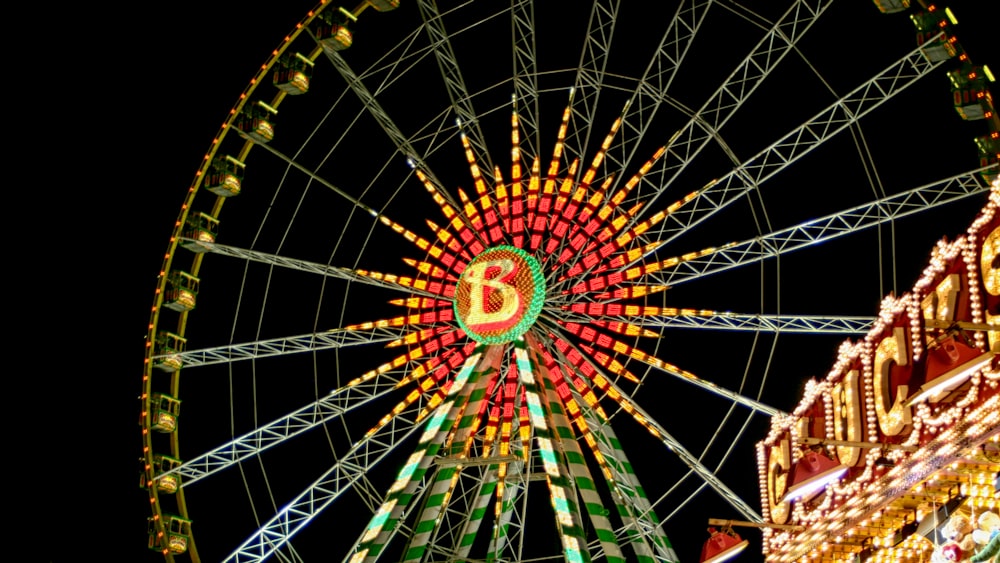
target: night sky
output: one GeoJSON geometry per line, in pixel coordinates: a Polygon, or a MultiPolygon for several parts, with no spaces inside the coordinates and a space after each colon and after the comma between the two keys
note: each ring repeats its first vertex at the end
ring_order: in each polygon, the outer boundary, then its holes
{"type": "MultiPolygon", "coordinates": [[[[25,452],[7,486],[14,486],[16,527],[43,539],[27,560],[74,561],[86,556],[110,560],[154,561],[160,558],[145,548],[146,495],[138,486],[141,445],[138,424],[143,342],[156,277],[178,208],[209,143],[250,77],[313,3],[296,0],[267,11],[229,0],[208,6],[187,0],[157,7],[155,17],[110,12],[90,14],[102,24],[87,29],[85,56],[80,62],[64,49],[53,55],[61,70],[49,86],[62,89],[66,80],[83,85],[83,92],[64,107],[79,119],[56,118],[50,128],[66,140],[57,146],[86,176],[85,187],[58,199],[56,226],[44,234],[49,250],[23,258],[43,265],[42,275],[53,284],[31,297],[40,308],[17,318],[38,361],[17,369],[35,408],[17,419],[38,421],[16,435],[14,447],[25,452]],[[100,135],[95,138],[78,133],[82,118],[100,135]]],[[[975,167],[974,137],[983,125],[962,122],[950,107],[948,85],[942,71],[891,103],[891,111],[874,115],[869,141],[882,181],[890,193],[975,167]]],[[[787,313],[874,315],[881,295],[893,289],[891,274],[867,262],[874,238],[832,244],[811,256],[782,258],[782,307],[787,313]]],[[[870,2],[859,2],[857,19],[837,5],[835,23],[823,27],[824,40],[803,44],[811,59],[839,92],[854,86],[840,67],[869,64],[866,55],[893,44],[897,58],[913,45],[912,28],[903,15],[881,16],[870,2]]],[[[838,195],[866,193],[850,183],[859,177],[852,147],[801,160],[769,199],[768,216],[780,229],[801,212],[860,204],[864,198],[841,204],[838,195]]],[[[723,132],[737,154],[747,156],[826,104],[809,101],[814,81],[804,76],[765,86],[757,111],[723,132]]],[[[986,198],[902,222],[895,234],[897,249],[896,291],[905,292],[923,267],[934,240],[962,232],[986,198]]],[[[839,336],[808,343],[793,336],[778,351],[762,401],[791,410],[807,377],[822,377],[833,361],[839,336]]],[[[725,363],[731,346],[743,346],[722,333],[685,335],[663,347],[663,358],[702,375],[744,368],[746,357],[725,363]]],[[[639,403],[659,413],[696,412],[688,421],[663,413],[665,425],[688,428],[698,444],[714,431],[722,405],[672,381],[679,389],[652,386],[663,394],[639,403]]],[[[958,0],[950,5],[959,17],[958,36],[975,61],[1000,66],[995,45],[987,41],[998,13],[995,0],[958,0]]],[[[709,490],[665,527],[683,561],[695,561],[703,540],[706,517],[740,518],[709,490]]],[[[724,29],[697,51],[699,62],[679,77],[678,99],[695,106],[732,65],[716,69],[711,61],[724,60],[739,37],[724,29]]],[[[655,474],[662,462],[666,474],[676,462],[654,443],[623,435],[623,441],[635,440],[634,458],[647,489],[663,490],[655,474]]],[[[698,291],[679,292],[677,306],[724,308],[741,304],[739,292],[724,279],[698,291]]],[[[719,475],[744,487],[744,498],[759,511],[754,460],[745,456],[730,459],[719,475]]],[[[202,491],[188,499],[193,519],[224,513],[230,494],[221,484],[215,497],[202,491]]],[[[498,129],[486,132],[501,170],[510,171],[504,149],[510,130],[498,129]]],[[[197,533],[196,537],[204,559],[226,554],[235,546],[197,533]]],[[[554,101],[539,126],[545,139],[555,131],[561,108],[554,101]]],[[[758,415],[740,448],[751,451],[767,421],[758,415]]],[[[415,8],[405,5],[393,14],[365,13],[362,19],[419,17],[415,8]]],[[[754,543],[739,561],[759,561],[759,534],[749,529],[742,534],[754,543]]],[[[352,49],[376,50],[377,32],[368,28],[352,49]]],[[[279,316],[277,335],[306,333],[286,316],[279,316]]],[[[720,222],[711,226],[716,244],[738,235],[720,222]]],[[[471,188],[466,169],[445,172],[465,189],[471,188]]],[[[341,552],[316,554],[305,547],[305,560],[339,559],[341,552]]],[[[587,21],[562,2],[567,26],[587,21]]],[[[630,66],[631,49],[618,50],[610,63],[630,66]]],[[[331,219],[306,234],[336,232],[336,220],[331,219]]],[[[569,40],[569,33],[541,36],[540,45],[569,40]]],[[[245,493],[235,490],[232,510],[245,510],[245,493]]],[[[608,101],[614,108],[598,115],[610,124],[621,103],[608,101]]],[[[762,370],[767,355],[758,353],[748,370],[762,370]]],[[[409,103],[417,116],[424,101],[416,92],[409,103]]],[[[327,67],[315,80],[340,79],[327,67]]],[[[253,234],[246,227],[231,237],[242,241],[253,234]]],[[[552,144],[544,140],[539,153],[547,160],[552,144]]],[[[209,320],[200,334],[222,327],[209,320]]],[[[80,188],[59,168],[51,172],[80,188]]],[[[479,70],[474,63],[462,70],[472,77],[479,70]]],[[[638,53],[645,38],[633,37],[638,53]]],[[[264,204],[248,199],[247,210],[264,204]]],[[[41,190],[42,199],[61,192],[41,190]]],[[[393,116],[407,124],[401,111],[393,116]]],[[[598,136],[608,128],[595,125],[598,136]]]]}

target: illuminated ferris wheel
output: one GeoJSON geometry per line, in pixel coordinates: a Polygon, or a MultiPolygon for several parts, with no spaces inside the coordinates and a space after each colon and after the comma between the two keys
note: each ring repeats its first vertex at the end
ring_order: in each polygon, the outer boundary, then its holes
{"type": "Polygon", "coordinates": [[[613,0],[532,3],[367,0],[354,9],[321,2],[290,32],[242,93],[196,174],[167,248],[150,319],[142,388],[143,486],[150,498],[149,547],[171,560],[233,561],[339,559],[346,561],[673,561],[705,540],[670,533],[710,510],[761,522],[752,450],[778,405],[791,405],[797,383],[823,368],[838,341],[867,330],[880,297],[892,290],[913,245],[919,245],[914,273],[933,241],[982,205],[997,175],[998,125],[988,87],[993,75],[963,48],[954,12],[900,0],[869,3],[793,0],[757,12],[732,1],[679,1],[654,10],[613,0]]]}

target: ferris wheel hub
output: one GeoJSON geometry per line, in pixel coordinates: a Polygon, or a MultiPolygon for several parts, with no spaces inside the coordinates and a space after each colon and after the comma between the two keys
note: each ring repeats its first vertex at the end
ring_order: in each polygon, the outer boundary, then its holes
{"type": "Polygon", "coordinates": [[[484,344],[500,344],[516,340],[534,324],[544,304],[545,281],[538,261],[526,252],[513,246],[501,245],[486,249],[472,260],[460,277],[455,291],[454,308],[457,319],[470,338],[484,344]]]}

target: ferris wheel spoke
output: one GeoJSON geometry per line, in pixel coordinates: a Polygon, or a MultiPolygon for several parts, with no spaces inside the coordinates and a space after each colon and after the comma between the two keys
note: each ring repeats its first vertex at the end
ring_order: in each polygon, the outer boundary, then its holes
{"type": "Polygon", "coordinates": [[[576,76],[574,82],[574,102],[571,106],[574,118],[574,125],[565,142],[566,159],[567,163],[577,158],[583,160],[586,154],[587,143],[593,125],[601,89],[594,86],[605,83],[604,77],[620,4],[620,0],[598,0],[593,3],[576,76]]]}
{"type": "MultiPolygon", "coordinates": [[[[648,424],[652,435],[659,440],[690,469],[698,476],[732,507],[749,520],[760,523],[764,520],[753,510],[750,505],[714,475],[716,474],[707,468],[694,456],[657,421],[643,409],[635,404],[635,411],[641,415],[648,424]]],[[[629,395],[614,386],[621,395],[631,400],[629,395]]]]}
{"type": "MultiPolygon", "coordinates": [[[[853,334],[864,334],[870,329],[875,317],[857,316],[806,316],[751,314],[713,311],[709,314],[687,314],[650,316],[639,319],[633,316],[601,316],[600,320],[632,323],[645,328],[678,328],[780,333],[853,334]]],[[[566,322],[587,323],[591,322],[596,318],[579,315],[567,315],[560,318],[566,322]]]]}
{"type": "Polygon", "coordinates": [[[327,58],[341,75],[363,105],[370,113],[390,140],[397,148],[398,153],[413,161],[417,166],[425,172],[442,194],[453,206],[458,206],[448,191],[443,189],[441,184],[424,160],[424,156],[417,151],[391,118],[385,111],[374,95],[365,85],[361,79],[338,53],[327,51],[323,51],[327,58]]]}
{"type": "Polygon", "coordinates": [[[766,77],[770,74],[829,6],[833,0],[797,0],[780,18],[729,76],[724,84],[717,89],[695,113],[691,120],[670,138],[668,151],[659,162],[655,170],[648,173],[634,193],[634,200],[655,200],[669,187],[673,180],[700,152],[713,138],[717,138],[718,132],[766,77]]]}
{"type": "Polygon", "coordinates": [[[478,117],[472,105],[471,96],[465,84],[447,31],[445,30],[443,20],[435,2],[431,0],[418,0],[416,2],[424,22],[424,27],[429,37],[440,71],[442,80],[446,88],[454,112],[471,144],[478,159],[482,160],[479,166],[488,183],[493,182],[493,163],[485,144],[478,117]]]}
{"type": "Polygon", "coordinates": [[[197,244],[216,254],[302,271],[388,289],[408,295],[415,294],[430,298],[441,297],[432,292],[390,281],[391,277],[361,270],[354,270],[344,267],[330,266],[262,252],[201,241],[197,241],[197,244]]]}
{"type": "Polygon", "coordinates": [[[985,168],[980,168],[817,219],[812,220],[753,239],[720,247],[717,251],[680,262],[677,266],[650,273],[644,282],[675,286],[705,276],[782,255],[943,205],[988,192],[990,188],[981,182],[980,173],[985,168]]]}
{"type": "Polygon", "coordinates": [[[336,329],[324,332],[254,341],[230,345],[183,351],[169,354],[153,355],[152,360],[164,359],[168,357],[179,360],[184,368],[199,367],[276,356],[342,348],[377,343],[387,343],[400,339],[408,332],[405,328],[393,327],[373,327],[367,330],[357,329],[336,329]]]}
{"type": "MultiPolygon", "coordinates": [[[[867,114],[940,66],[941,62],[929,62],[918,47],[873,77],[725,175],[700,190],[691,202],[670,214],[662,223],[649,231],[648,236],[657,238],[666,244],[684,231],[700,223],[721,209],[747,194],[815,148],[851,126],[867,114]]],[[[665,158],[672,154],[669,149],[665,158]]],[[[678,147],[676,142],[670,147],[678,147]]]]}
{"type": "MultiPolygon", "coordinates": [[[[580,348],[590,356],[595,356],[593,351],[599,348],[631,358],[658,370],[693,384],[721,397],[754,410],[772,416],[782,413],[779,410],[719,386],[709,381],[703,379],[688,371],[671,364],[626,343],[595,331],[594,335],[598,335],[604,338],[591,337],[592,343],[585,345],[581,344],[580,348]]],[[[625,397],[617,401],[623,406],[632,399],[625,397]]],[[[570,326],[566,327],[575,333],[581,332],[570,326]]]]}
{"type": "Polygon", "coordinates": [[[511,19],[513,42],[513,83],[515,110],[519,117],[519,125],[522,138],[520,149],[523,160],[531,163],[538,154],[539,141],[538,136],[539,129],[538,118],[539,111],[538,102],[538,68],[535,29],[534,0],[511,0],[511,19]]]}
{"type": "Polygon", "coordinates": [[[332,467],[269,520],[256,532],[228,556],[225,560],[238,563],[263,561],[286,543],[320,513],[336,501],[343,492],[351,488],[375,465],[395,450],[419,429],[417,418],[424,406],[418,403],[413,403],[393,416],[384,418],[377,427],[358,440],[332,467]]]}
{"type": "Polygon", "coordinates": [[[373,378],[344,386],[322,398],[291,413],[270,422],[229,442],[185,462],[176,468],[158,475],[158,479],[174,474],[181,476],[183,486],[187,487],[200,480],[235,464],[258,455],[268,449],[316,427],[332,421],[381,397],[387,396],[397,389],[409,376],[404,373],[385,372],[373,378]]]}
{"type": "MultiPolygon", "coordinates": [[[[762,522],[761,518],[746,502],[715,476],[714,472],[708,469],[647,412],[633,400],[631,396],[614,383],[611,379],[602,376],[605,393],[611,392],[615,397],[615,401],[655,438],[659,440],[688,467],[735,509],[745,517],[755,522],[762,522]]],[[[777,410],[747,398],[739,398],[734,393],[730,399],[760,411],[777,413],[777,410]]],[[[569,361],[563,352],[556,352],[565,366],[576,366],[573,362],[569,361]]],[[[688,377],[681,377],[686,380],[698,384],[688,377]]],[[[592,375],[590,379],[597,381],[592,375]]]]}
{"type": "Polygon", "coordinates": [[[414,71],[423,60],[433,55],[433,47],[420,40],[424,33],[421,26],[417,26],[395,45],[384,53],[379,59],[357,74],[357,78],[364,82],[371,81],[378,81],[379,85],[373,93],[377,96],[383,91],[403,79],[412,71],[414,71]]]}
{"type": "Polygon", "coordinates": [[[425,125],[407,138],[397,127],[376,101],[379,95],[395,85],[398,81],[411,72],[419,72],[418,67],[423,61],[434,54],[433,46],[417,39],[423,36],[422,26],[418,26],[396,48],[389,51],[374,64],[357,74],[339,56],[328,59],[347,81],[350,89],[363,104],[363,112],[369,111],[385,131],[390,139],[399,150],[399,154],[410,157],[419,162],[443,148],[452,148],[460,129],[456,126],[453,109],[449,108],[442,110],[437,116],[428,119],[425,125]],[[376,81],[377,85],[371,90],[364,84],[376,81]],[[422,151],[416,147],[427,145],[422,151]]]}
{"type": "Polygon", "coordinates": [[[684,0],[679,5],[631,98],[628,110],[623,117],[622,131],[607,152],[607,158],[612,169],[627,170],[638,146],[638,141],[645,137],[661,105],[666,103],[676,105],[668,95],[668,91],[703,20],[714,0],[684,0]]]}

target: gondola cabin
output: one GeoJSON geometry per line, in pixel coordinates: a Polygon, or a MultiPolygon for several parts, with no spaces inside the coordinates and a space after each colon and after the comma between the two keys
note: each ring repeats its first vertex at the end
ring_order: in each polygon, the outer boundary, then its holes
{"type": "Polygon", "coordinates": [[[353,35],[349,27],[357,20],[356,15],[340,6],[337,10],[327,10],[320,14],[315,31],[316,38],[325,50],[333,52],[339,51],[349,48],[353,42],[353,35]]]}
{"type": "Polygon", "coordinates": [[[175,515],[163,514],[163,532],[158,529],[155,518],[149,518],[149,549],[156,551],[164,551],[174,554],[181,554],[187,551],[190,534],[191,521],[175,515]],[[164,538],[166,546],[164,547],[164,538]]]}
{"type": "Polygon", "coordinates": [[[910,17],[917,31],[917,43],[921,48],[923,54],[928,61],[935,62],[946,60],[963,52],[955,37],[951,32],[950,26],[959,23],[949,8],[942,10],[938,9],[934,6],[929,6],[927,10],[912,14],[910,17]]]}
{"type": "Polygon", "coordinates": [[[987,85],[995,80],[993,74],[987,66],[975,66],[965,62],[960,69],[952,70],[947,73],[951,83],[955,109],[963,119],[968,120],[985,119],[994,114],[993,102],[987,85]]]}
{"type": "MultiPolygon", "coordinates": [[[[180,476],[176,473],[165,475],[164,474],[180,466],[182,462],[175,458],[161,454],[157,454],[153,456],[151,469],[155,480],[155,486],[158,492],[166,494],[174,494],[180,487],[180,476]]],[[[142,476],[140,485],[143,489],[153,485],[147,481],[145,471],[142,476]]]]}
{"type": "Polygon", "coordinates": [[[277,63],[273,78],[273,83],[275,87],[290,95],[304,94],[308,91],[313,70],[314,62],[299,53],[283,55],[277,63]]]}
{"type": "Polygon", "coordinates": [[[241,189],[246,164],[235,158],[227,155],[220,155],[215,157],[204,178],[203,185],[209,191],[221,197],[228,197],[238,195],[241,189]]]}
{"type": "Polygon", "coordinates": [[[980,167],[989,167],[981,173],[986,182],[996,187],[1000,187],[1000,133],[995,131],[989,134],[974,139],[979,153],[980,167]]]}
{"type": "Polygon", "coordinates": [[[273,140],[275,132],[274,125],[277,110],[262,101],[245,105],[234,122],[235,127],[253,140],[262,143],[266,143],[273,140]]]}
{"type": "Polygon", "coordinates": [[[160,393],[155,393],[151,396],[150,405],[150,426],[152,430],[162,433],[171,433],[176,431],[180,405],[180,400],[166,394],[160,393]]]}
{"type": "Polygon", "coordinates": [[[896,13],[908,9],[910,5],[910,0],[874,0],[875,4],[882,13],[896,13]]]}
{"type": "Polygon", "coordinates": [[[376,9],[377,11],[382,12],[390,11],[398,8],[399,4],[399,0],[367,0],[367,3],[376,9]]]}
{"type": "Polygon", "coordinates": [[[186,350],[186,339],[170,332],[163,331],[157,335],[154,347],[153,366],[158,369],[170,373],[176,371],[182,367],[182,361],[181,354],[186,350]]]}
{"type": "Polygon", "coordinates": [[[188,215],[182,235],[183,240],[179,243],[182,247],[196,253],[202,253],[211,250],[211,244],[214,244],[217,235],[219,222],[216,218],[203,212],[188,215]]]}
{"type": "Polygon", "coordinates": [[[168,277],[166,292],[164,298],[163,306],[175,311],[182,312],[193,310],[196,304],[196,299],[200,282],[199,278],[182,271],[172,271],[168,277]]]}

